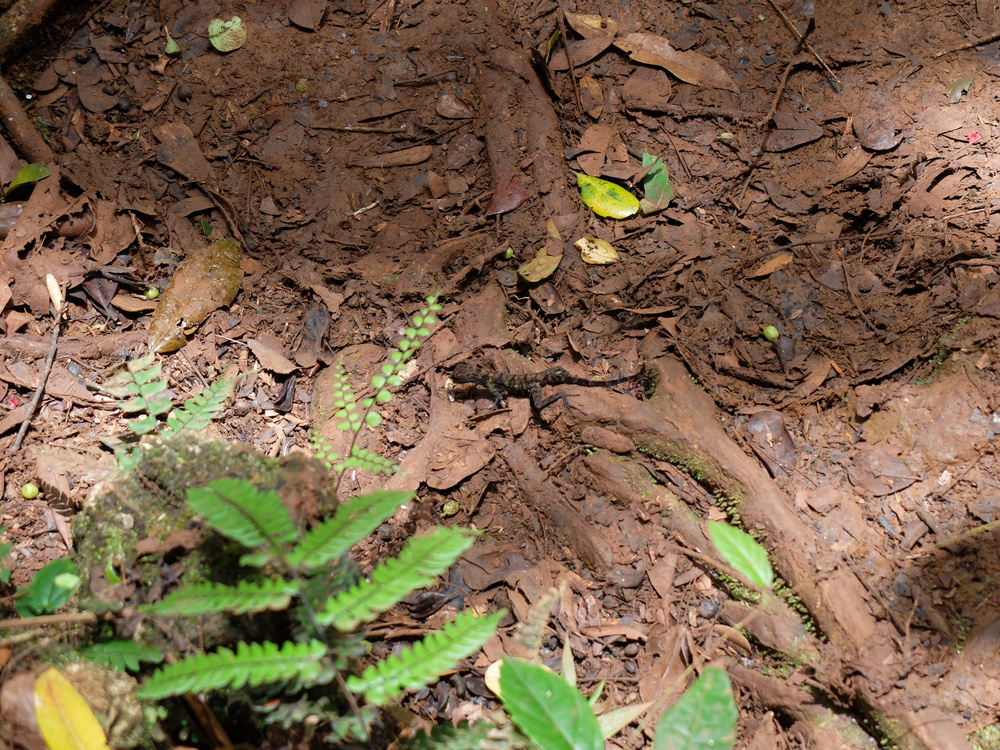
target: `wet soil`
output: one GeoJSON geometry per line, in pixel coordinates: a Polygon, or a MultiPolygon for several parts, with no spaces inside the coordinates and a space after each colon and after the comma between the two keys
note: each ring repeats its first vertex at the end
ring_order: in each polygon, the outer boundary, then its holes
{"type": "MultiPolygon", "coordinates": [[[[228,368],[242,378],[219,433],[273,457],[308,448],[311,429],[337,437],[328,421],[329,365],[340,354],[361,389],[428,294],[441,292],[443,326],[427,341],[380,427],[364,440],[403,466],[389,484],[418,491],[418,502],[383,529],[364,554],[375,557],[429,520],[475,526],[486,534],[450,575],[472,607],[511,609],[504,631],[465,669],[466,682],[409,698],[409,709],[436,722],[474,716],[488,700],[470,688],[495,657],[521,651],[510,630],[561,585],[548,643],[556,667],[568,637],[584,691],[604,680],[609,705],[666,699],[688,664],[726,663],[741,707],[741,747],[862,747],[872,741],[926,748],[993,747],[1000,699],[997,654],[1000,484],[996,462],[1000,296],[995,237],[1000,228],[995,103],[1000,17],[989,3],[924,2],[660,3],[642,0],[606,5],[295,0],[279,5],[162,2],[101,5],[41,62],[23,61],[6,74],[51,145],[60,180],[39,183],[0,246],[0,510],[20,583],[72,543],[66,520],[113,463],[101,440],[124,429],[119,411],[87,385],[115,363],[144,353],[154,303],[140,293],[151,285],[163,291],[181,260],[212,240],[235,237],[244,249],[242,286],[233,303],[212,313],[163,364],[179,397],[196,393],[228,368]],[[765,545],[796,607],[747,608],[718,574],[728,572],[706,536],[705,520],[736,519],[765,545]],[[582,378],[646,375],[619,389],[558,387],[565,396],[540,411],[515,394],[498,410],[480,387],[447,385],[449,368],[464,360],[521,374],[557,365],[582,378]],[[644,152],[664,160],[675,196],[666,208],[617,220],[598,216],[580,201],[575,174],[607,178],[641,193],[644,152]],[[52,373],[21,450],[12,449],[49,349],[53,324],[45,275],[52,274],[69,296],[52,373]],[[235,16],[248,28],[244,47],[220,54],[204,35],[211,19],[235,16]],[[618,253],[609,265],[588,264],[574,243],[583,236],[607,241],[618,253]],[[544,248],[554,272],[529,283],[519,271],[544,248]],[[562,28],[570,39],[572,70],[561,42],[546,65],[544,42],[562,28]],[[20,497],[29,480],[46,490],[38,500],[20,497]],[[164,26],[184,51],[166,57],[164,26]],[[599,29],[582,27],[578,14],[597,14],[599,29]],[[85,216],[85,233],[56,230],[85,216]]],[[[4,185],[20,164],[5,144],[0,162],[4,185]]],[[[344,484],[353,494],[383,481],[359,475],[344,484]]],[[[416,632],[427,625],[400,611],[394,624],[416,632]]],[[[646,743],[641,731],[611,742],[634,747],[646,743]]]]}

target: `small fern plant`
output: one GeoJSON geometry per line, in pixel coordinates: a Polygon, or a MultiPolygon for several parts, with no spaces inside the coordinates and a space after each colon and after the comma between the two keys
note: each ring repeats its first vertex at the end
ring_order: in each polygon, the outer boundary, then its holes
{"type": "MultiPolygon", "coordinates": [[[[184,430],[201,432],[222,410],[233,389],[236,378],[223,378],[208,387],[200,394],[186,401],[173,412],[173,397],[162,374],[162,365],[155,361],[155,355],[151,353],[128,363],[104,384],[104,391],[116,398],[118,407],[127,414],[143,414],[128,423],[128,429],[137,439],[156,431],[162,438],[184,430]]],[[[130,443],[120,442],[113,446],[120,471],[126,475],[142,461],[138,441],[130,443]]]]}
{"type": "MultiPolygon", "coordinates": [[[[163,667],[145,679],[139,697],[158,699],[189,692],[253,686],[258,707],[269,721],[300,727],[304,718],[326,720],[337,737],[365,738],[375,716],[374,709],[398,698],[404,690],[423,687],[450,670],[492,636],[504,612],[478,618],[466,612],[411,646],[345,680],[341,676],[366,649],[357,628],[373,621],[413,591],[433,583],[474,541],[478,533],[467,529],[438,527],[409,541],[396,558],[377,564],[368,580],[361,579],[347,552],[413,497],[413,493],[379,490],[340,504],[334,515],[305,532],[299,529],[278,495],[240,479],[220,478],[187,491],[188,505],[207,525],[246,550],[238,564],[253,572],[234,585],[208,582],[181,585],[160,602],[142,607],[150,615],[184,617],[224,612],[236,617],[284,613],[293,636],[283,641],[244,642],[209,653],[193,655],[163,667]],[[345,700],[332,699],[328,685],[336,680],[345,700]],[[359,709],[355,696],[362,696],[367,706],[359,709]],[[346,717],[343,702],[356,711],[346,717]]],[[[338,475],[351,468],[392,475],[395,463],[355,444],[365,426],[375,428],[382,422],[375,405],[391,402],[393,388],[402,384],[402,372],[434,325],[440,306],[433,295],[404,331],[400,343],[370,382],[375,394],[361,399],[352,387],[341,362],[334,366],[335,427],[353,434],[345,456],[338,455],[316,431],[312,440],[317,458],[338,475]]],[[[146,414],[128,424],[135,436],[203,428],[222,408],[235,382],[224,379],[164,418],[173,403],[152,356],[133,361],[109,389],[126,412],[146,414]]],[[[142,447],[117,449],[120,464],[125,471],[140,463],[142,447]]],[[[129,665],[139,658],[130,651],[121,656],[115,642],[101,647],[129,665]]]]}
{"type": "MultiPolygon", "coordinates": [[[[238,615],[295,609],[300,638],[283,642],[239,643],[234,650],[221,648],[214,653],[194,655],[159,669],[142,684],[138,697],[157,699],[189,692],[282,683],[301,689],[327,684],[344,668],[343,657],[332,648],[339,634],[348,634],[387,611],[409,593],[432,583],[472,544],[477,534],[469,529],[437,527],[429,534],[411,539],[397,557],[377,565],[369,578],[319,599],[314,594],[330,574],[329,566],[344,557],[352,545],[366,537],[413,494],[386,490],[372,492],[341,505],[333,516],[301,534],[277,493],[261,491],[245,480],[219,479],[202,488],[188,490],[188,503],[207,525],[248,549],[239,562],[261,574],[232,586],[209,582],[180,587],[158,603],[142,608],[151,615],[194,616],[223,611],[238,615]]],[[[427,685],[480,647],[492,635],[503,612],[484,617],[461,613],[453,621],[410,647],[346,679],[346,688],[373,706],[382,706],[400,696],[403,691],[427,685]]]]}

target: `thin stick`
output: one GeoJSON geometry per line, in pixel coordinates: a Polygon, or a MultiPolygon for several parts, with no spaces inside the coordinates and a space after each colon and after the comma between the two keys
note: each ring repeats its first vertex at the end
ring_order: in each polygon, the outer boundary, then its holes
{"type": "Polygon", "coordinates": [[[564,20],[565,12],[560,5],[557,15],[557,21],[563,41],[571,80],[577,106],[579,111],[583,113],[582,101],[579,92],[574,63],[571,58],[569,41],[564,20]]]}
{"type": "Polygon", "coordinates": [[[57,624],[80,623],[91,623],[99,621],[97,615],[91,612],[81,612],[40,616],[5,620],[0,620],[0,629],[6,629],[32,627],[38,627],[57,624]]]}
{"type": "Polygon", "coordinates": [[[842,88],[843,84],[834,72],[814,48],[797,29],[791,21],[778,5],[772,0],[767,0],[772,9],[779,15],[788,29],[794,34],[796,38],[812,55],[834,81],[838,86],[842,88]]]}
{"type": "Polygon", "coordinates": [[[61,313],[56,313],[51,337],[49,350],[44,369],[41,375],[32,400],[28,407],[27,413],[10,451],[16,454],[20,449],[31,422],[32,418],[44,392],[47,380],[51,372],[56,355],[58,339],[60,334],[62,318],[61,313]]]}
{"type": "Polygon", "coordinates": [[[1000,39],[1000,31],[988,36],[979,38],[959,46],[950,49],[944,50],[934,53],[931,57],[935,59],[939,58],[947,54],[970,49],[980,45],[987,44],[1000,39]]]}

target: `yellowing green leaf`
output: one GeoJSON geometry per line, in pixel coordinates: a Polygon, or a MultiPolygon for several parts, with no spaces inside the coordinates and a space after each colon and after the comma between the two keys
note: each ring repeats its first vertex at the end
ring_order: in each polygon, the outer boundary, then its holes
{"type": "Polygon", "coordinates": [[[517,272],[524,280],[532,283],[540,281],[546,278],[554,272],[561,261],[562,255],[549,255],[545,247],[538,251],[534,258],[521,266],[517,272]]]}
{"type": "Polygon", "coordinates": [[[190,332],[206,319],[210,313],[232,302],[238,291],[243,278],[243,272],[240,263],[240,245],[235,239],[224,239],[199,249],[187,257],[177,268],[151,318],[148,343],[151,352],[159,353],[177,350],[186,343],[185,334],[190,332]]]}
{"type": "Polygon", "coordinates": [[[39,730],[50,750],[108,750],[106,735],[93,711],[75,687],[56,668],[49,668],[35,680],[35,712],[39,730]]]}
{"type": "Polygon", "coordinates": [[[640,202],[636,197],[617,184],[581,173],[577,173],[577,182],[583,202],[600,216],[622,219],[633,215],[639,210],[640,202]]]}
{"type": "Polygon", "coordinates": [[[581,259],[586,263],[596,265],[604,265],[613,263],[619,260],[618,253],[612,245],[604,240],[597,238],[583,237],[575,242],[574,246],[578,248],[581,252],[581,259]]]}
{"type": "Polygon", "coordinates": [[[247,30],[243,25],[240,17],[235,16],[229,21],[223,21],[217,18],[211,21],[208,28],[208,35],[210,42],[219,52],[229,52],[240,48],[247,42],[247,30]]]}

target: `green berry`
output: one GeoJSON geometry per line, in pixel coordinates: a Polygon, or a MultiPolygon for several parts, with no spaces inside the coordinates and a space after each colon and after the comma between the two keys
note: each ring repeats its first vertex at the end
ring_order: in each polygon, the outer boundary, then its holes
{"type": "Polygon", "coordinates": [[[514,256],[514,251],[512,247],[507,247],[500,255],[501,260],[511,260],[514,256]]]}
{"type": "Polygon", "coordinates": [[[780,337],[780,333],[777,327],[773,326],[768,326],[763,329],[762,334],[766,340],[773,342],[776,341],[780,337]]]}
{"type": "Polygon", "coordinates": [[[309,88],[309,84],[307,78],[301,78],[296,82],[295,87],[295,91],[299,93],[304,93],[308,92],[309,88]]]}
{"type": "Polygon", "coordinates": [[[22,486],[21,493],[23,498],[30,500],[36,498],[40,493],[39,487],[33,483],[27,483],[22,486]]]}
{"type": "Polygon", "coordinates": [[[144,296],[149,300],[156,300],[159,296],[159,290],[155,287],[150,287],[144,292],[144,296]]]}

